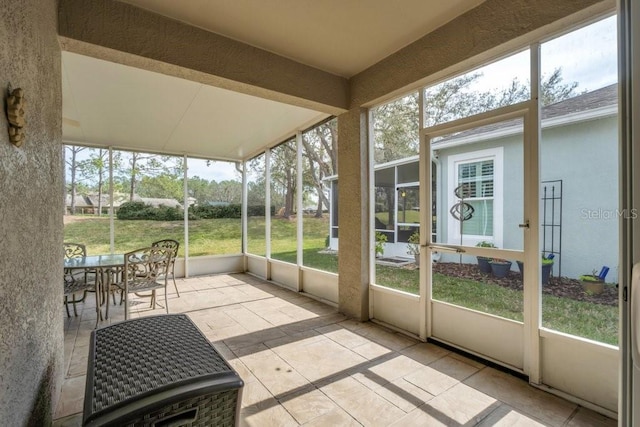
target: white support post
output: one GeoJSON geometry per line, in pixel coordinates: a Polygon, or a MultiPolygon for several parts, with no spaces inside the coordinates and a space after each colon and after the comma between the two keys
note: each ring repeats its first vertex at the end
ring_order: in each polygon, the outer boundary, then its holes
{"type": "Polygon", "coordinates": [[[189,277],[188,271],[189,251],[189,229],[188,212],[189,208],[188,191],[188,160],[186,155],[183,155],[183,195],[184,217],[184,276],[185,278],[189,277]]]}
{"type": "Polygon", "coordinates": [[[296,186],[297,190],[296,195],[297,213],[296,217],[297,229],[296,237],[297,247],[297,265],[298,269],[297,284],[297,288],[298,292],[302,291],[303,279],[302,271],[303,259],[303,244],[304,232],[303,223],[304,219],[303,192],[303,153],[302,132],[298,131],[296,134],[296,186]]]}
{"type": "Polygon", "coordinates": [[[539,235],[539,189],[540,185],[539,172],[540,112],[540,43],[535,43],[530,46],[530,86],[531,99],[528,112],[525,116],[524,129],[524,214],[523,223],[528,223],[529,227],[524,230],[524,259],[525,271],[523,277],[524,281],[523,302],[524,337],[524,359],[523,364],[525,373],[529,376],[529,381],[534,384],[539,384],[541,380],[540,350],[541,303],[540,269],[541,257],[539,235]]]}
{"type": "Polygon", "coordinates": [[[110,253],[114,254],[115,248],[115,243],[114,230],[115,226],[114,215],[114,193],[113,170],[113,152],[112,147],[108,147],[109,157],[109,205],[110,233],[109,231],[110,239],[110,253]]]}
{"type": "Polygon", "coordinates": [[[265,152],[265,256],[267,259],[267,275],[266,279],[270,280],[270,274],[269,261],[271,257],[271,208],[270,210],[271,202],[271,163],[271,149],[267,149],[265,152]]]}
{"type": "Polygon", "coordinates": [[[241,250],[244,256],[244,271],[248,270],[247,254],[248,246],[248,219],[247,215],[248,211],[247,205],[248,201],[247,180],[247,161],[242,161],[242,192],[241,215],[241,227],[242,231],[241,250]]]}

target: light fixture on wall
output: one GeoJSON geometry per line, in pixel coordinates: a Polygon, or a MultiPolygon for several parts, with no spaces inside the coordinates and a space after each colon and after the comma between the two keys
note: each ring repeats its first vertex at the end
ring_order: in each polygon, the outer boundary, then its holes
{"type": "Polygon", "coordinates": [[[25,137],[24,129],[26,125],[25,112],[26,103],[24,99],[24,92],[20,87],[12,91],[9,87],[8,91],[9,95],[7,99],[7,116],[9,124],[9,130],[8,128],[10,142],[14,144],[16,147],[20,147],[24,143],[25,137]]]}

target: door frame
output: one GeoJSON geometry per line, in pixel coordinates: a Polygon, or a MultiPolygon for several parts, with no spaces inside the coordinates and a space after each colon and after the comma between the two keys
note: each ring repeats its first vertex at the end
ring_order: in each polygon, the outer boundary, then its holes
{"type": "MultiPolygon", "coordinates": [[[[531,266],[539,264],[539,226],[538,209],[539,187],[538,145],[539,141],[539,109],[536,95],[530,100],[450,122],[421,129],[420,166],[420,211],[428,213],[421,215],[421,235],[421,264],[426,266],[421,272],[420,295],[422,313],[420,333],[421,339],[438,338],[434,331],[434,312],[442,313],[459,308],[449,304],[441,305],[441,301],[434,301],[432,297],[432,279],[431,272],[433,251],[450,251],[467,254],[514,259],[531,266]],[[433,242],[430,223],[432,200],[431,178],[432,160],[431,141],[437,137],[482,126],[506,121],[512,119],[522,119],[523,139],[523,212],[522,224],[529,224],[523,230],[523,250],[490,249],[433,242]]],[[[491,360],[527,374],[533,382],[538,383],[540,378],[539,357],[539,338],[541,291],[537,285],[540,268],[526,268],[524,273],[523,312],[521,352],[519,356],[511,355],[502,360],[494,354],[488,356],[491,360]],[[514,357],[522,359],[514,365],[514,357]]],[[[539,70],[538,47],[532,49],[532,69],[539,70]]],[[[486,353],[480,349],[466,349],[487,357],[486,353]]],[[[478,317],[478,321],[491,323],[496,320],[478,317]]],[[[504,322],[503,327],[511,328],[514,334],[519,335],[516,329],[504,322]]],[[[531,91],[537,95],[537,87],[531,91]]]]}

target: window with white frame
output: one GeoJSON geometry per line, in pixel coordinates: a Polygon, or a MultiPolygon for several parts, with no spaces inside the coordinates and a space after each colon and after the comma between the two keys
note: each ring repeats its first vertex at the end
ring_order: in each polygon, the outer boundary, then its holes
{"type": "Polygon", "coordinates": [[[449,216],[448,214],[449,243],[453,244],[474,245],[483,240],[487,240],[499,245],[502,239],[502,184],[501,180],[502,162],[502,148],[497,148],[449,156],[448,162],[449,175],[448,196],[449,216]]]}

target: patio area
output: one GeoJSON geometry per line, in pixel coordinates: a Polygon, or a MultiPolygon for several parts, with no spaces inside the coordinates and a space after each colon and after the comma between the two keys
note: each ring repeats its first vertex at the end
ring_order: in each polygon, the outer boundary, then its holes
{"type": "MultiPolygon", "coordinates": [[[[616,426],[616,421],[530,386],[523,380],[432,344],[419,341],[372,323],[348,320],[333,307],[246,274],[204,276],[178,280],[180,299],[169,284],[169,307],[171,313],[185,313],[193,320],[244,380],[240,425],[253,426],[472,426],[616,426]]],[[[89,297],[87,303],[78,305],[79,315],[65,320],[65,378],[54,418],[54,426],[80,426],[81,422],[90,334],[95,325],[96,315],[93,298],[89,297]]],[[[164,313],[163,307],[151,311],[148,299],[136,299],[132,305],[132,318],[164,313]]],[[[110,320],[100,324],[124,320],[123,305],[110,307],[110,320]]],[[[60,316],[66,316],[63,305],[60,316]]]]}

